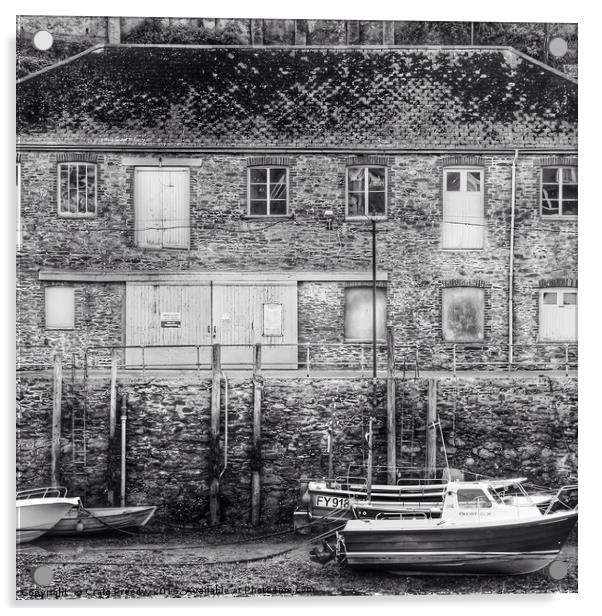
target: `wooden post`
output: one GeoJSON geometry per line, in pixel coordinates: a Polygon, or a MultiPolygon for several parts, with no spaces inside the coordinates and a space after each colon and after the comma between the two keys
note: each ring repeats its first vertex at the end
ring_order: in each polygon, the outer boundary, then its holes
{"type": "Polygon", "coordinates": [[[328,434],[329,435],[328,442],[328,477],[333,479],[334,475],[334,410],[331,416],[328,434]]]}
{"type": "Polygon", "coordinates": [[[51,484],[53,486],[59,485],[58,478],[58,471],[60,463],[61,414],[62,396],[62,363],[60,354],[56,352],[53,357],[53,399],[52,416],[51,439],[51,466],[50,470],[51,484]]]}
{"type": "MultiPolygon", "coordinates": [[[[255,456],[255,462],[258,463],[258,459],[261,446],[261,410],[263,387],[263,380],[261,376],[261,366],[262,348],[261,344],[256,344],[254,350],[254,362],[253,385],[254,391],[253,414],[253,449],[255,456]]],[[[256,467],[252,472],[251,516],[251,522],[254,527],[260,523],[261,495],[260,469],[256,467]]]]}
{"type": "MultiPolygon", "coordinates": [[[[115,436],[116,424],[117,402],[116,382],[117,380],[117,348],[112,348],[111,367],[110,403],[109,416],[109,447],[110,447],[115,436]]],[[[107,493],[108,506],[114,506],[114,491],[110,486],[107,493]]]]}
{"type": "Polygon", "coordinates": [[[305,46],[307,43],[307,20],[301,19],[294,19],[294,46],[305,46]]]}
{"type": "Polygon", "coordinates": [[[121,507],[124,507],[126,502],[126,433],[127,411],[127,394],[124,393],[122,398],[121,415],[121,474],[120,499],[121,507]]]}
{"type": "Polygon", "coordinates": [[[263,34],[263,19],[251,19],[250,28],[251,46],[264,45],[263,34]]]}
{"type": "Polygon", "coordinates": [[[395,366],[394,333],[392,325],[387,328],[387,432],[387,478],[390,485],[396,484],[396,451],[395,447],[396,441],[396,399],[395,366]]]}
{"type": "MultiPolygon", "coordinates": [[[[213,344],[212,351],[212,379],[211,402],[211,442],[214,449],[211,453],[214,460],[217,457],[220,428],[221,384],[221,348],[219,344],[213,344]]],[[[212,478],[210,488],[210,517],[211,525],[215,525],[219,524],[219,480],[216,469],[211,469],[214,474],[212,478]]]]}
{"type": "Polygon", "coordinates": [[[369,500],[371,498],[372,486],[373,464],[373,417],[370,417],[369,421],[368,438],[368,449],[367,472],[367,496],[369,500]]]}
{"type": "Polygon", "coordinates": [[[437,403],[437,379],[428,379],[428,386],[427,412],[426,423],[426,471],[428,477],[434,477],[436,470],[436,455],[437,439],[436,435],[437,403]]]}
{"type": "Polygon", "coordinates": [[[383,21],[383,45],[390,46],[395,45],[394,34],[394,21],[383,21]]]}

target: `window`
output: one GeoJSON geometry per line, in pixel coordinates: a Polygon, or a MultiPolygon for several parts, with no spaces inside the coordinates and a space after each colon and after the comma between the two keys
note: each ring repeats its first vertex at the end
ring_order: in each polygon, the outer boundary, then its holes
{"type": "Polygon", "coordinates": [[[46,288],[46,300],[45,304],[46,324],[46,329],[74,329],[74,315],[75,307],[74,288],[66,286],[56,286],[46,288]]]}
{"type": "Polygon", "coordinates": [[[263,336],[283,336],[282,327],[282,304],[278,303],[271,303],[267,304],[263,304],[263,336]]]}
{"type": "Polygon", "coordinates": [[[578,211],[578,192],[577,167],[546,167],[542,168],[541,181],[541,212],[542,216],[550,216],[560,217],[577,216],[578,211]]]}
{"type": "Polygon", "coordinates": [[[16,243],[17,249],[21,249],[21,164],[16,162],[16,193],[17,201],[16,224],[16,243]]]}
{"type": "Polygon", "coordinates": [[[577,288],[547,288],[540,290],[540,320],[539,327],[541,341],[577,341],[577,288]]]}
{"type": "Polygon", "coordinates": [[[484,340],[484,317],[485,293],[483,288],[471,287],[447,287],[442,290],[442,322],[443,340],[451,342],[479,342],[484,340]]]}
{"type": "Polygon", "coordinates": [[[97,184],[96,164],[80,162],[69,163],[59,163],[58,168],[58,211],[60,216],[72,217],[96,216],[97,184]]]}
{"type": "Polygon", "coordinates": [[[386,189],[387,185],[387,171],[386,167],[368,166],[347,167],[347,217],[385,216],[387,209],[386,189]]]}
{"type": "Polygon", "coordinates": [[[284,167],[251,167],[248,171],[249,216],[285,216],[288,212],[288,169],[284,167]]]}
{"type": "MultiPolygon", "coordinates": [[[[373,338],[373,287],[350,287],[345,290],[345,341],[370,342],[373,338]]],[[[380,286],[376,291],[376,337],[380,340],[385,340],[386,308],[386,290],[380,286]]]]}
{"type": "Polygon", "coordinates": [[[484,230],[485,224],[483,194],[483,171],[479,169],[444,169],[442,237],[442,249],[482,249],[484,245],[484,230]]]}
{"type": "Polygon", "coordinates": [[[135,170],[134,192],[135,210],[135,233],[137,245],[146,248],[173,248],[188,249],[190,244],[190,216],[189,209],[190,185],[188,168],[162,167],[140,167],[135,170]]]}
{"type": "Polygon", "coordinates": [[[471,508],[469,509],[486,508],[491,508],[492,504],[482,489],[458,489],[457,494],[458,506],[462,509],[471,508]]]}

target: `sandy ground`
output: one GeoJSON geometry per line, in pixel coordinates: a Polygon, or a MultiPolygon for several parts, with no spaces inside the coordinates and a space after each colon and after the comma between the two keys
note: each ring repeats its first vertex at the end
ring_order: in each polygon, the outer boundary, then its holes
{"type": "Polygon", "coordinates": [[[222,529],[218,532],[157,533],[79,538],[42,538],[17,550],[17,599],[107,598],[243,596],[444,594],[493,593],[577,593],[577,554],[576,537],[571,538],[558,558],[568,566],[567,574],[557,580],[546,570],[524,576],[402,576],[381,572],[355,571],[335,561],[322,565],[309,560],[310,538],[281,531],[264,539],[250,531],[246,533],[222,529]]]}

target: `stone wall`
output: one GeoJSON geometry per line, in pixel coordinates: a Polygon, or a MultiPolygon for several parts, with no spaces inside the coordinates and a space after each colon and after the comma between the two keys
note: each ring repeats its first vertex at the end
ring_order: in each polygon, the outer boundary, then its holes
{"type": "MultiPolygon", "coordinates": [[[[290,206],[297,218],[281,220],[245,219],[247,157],[236,155],[200,155],[201,166],[191,167],[191,250],[156,250],[137,247],[134,240],[133,166],[124,165],[120,154],[98,154],[98,216],[87,219],[58,218],[56,194],[57,154],[25,152],[21,154],[23,248],[19,255],[19,325],[28,344],[42,344],[49,334],[43,330],[43,291],[35,276],[40,268],[98,271],[234,271],[259,270],[268,272],[353,270],[367,272],[371,271],[371,232],[366,222],[345,218],[345,169],[350,157],[335,155],[299,155],[288,157],[290,172],[290,206]],[[331,208],[335,215],[333,230],[328,230],[322,212],[331,208]]],[[[441,287],[448,280],[478,280],[486,287],[485,348],[463,358],[475,366],[505,361],[508,336],[508,300],[509,234],[512,156],[508,155],[483,156],[486,228],[484,249],[455,251],[441,249],[441,197],[444,157],[432,155],[389,156],[389,203],[387,219],[377,224],[377,266],[388,273],[388,324],[394,327],[399,345],[421,345],[422,367],[450,365],[451,345],[443,343],[441,327],[441,287]]],[[[517,345],[532,345],[538,341],[538,308],[539,284],[545,280],[577,277],[577,220],[543,219],[540,213],[539,185],[541,157],[520,155],[517,165],[514,332],[517,345]]],[[[324,285],[303,282],[299,290],[299,341],[323,342],[342,339],[340,318],[342,292],[339,284],[324,285]]],[[[119,287],[108,285],[105,290],[95,287],[90,292],[90,314],[102,312],[105,320],[89,339],[120,341],[124,334],[119,328],[122,300],[119,287]]],[[[528,346],[519,353],[525,366],[558,353],[558,349],[538,350],[528,346]]],[[[77,331],[69,335],[72,345],[82,345],[82,336],[77,331]]],[[[95,315],[87,323],[92,332],[95,315]]]]}
{"type": "MultiPolygon", "coordinates": [[[[577,478],[577,379],[535,376],[526,378],[500,376],[438,379],[437,405],[450,466],[478,473],[503,477],[525,476],[539,485],[556,486],[577,478]]],[[[127,503],[133,504],[153,503],[162,506],[156,517],[174,524],[207,524],[209,485],[213,467],[222,468],[225,427],[222,412],[221,449],[217,458],[210,445],[210,380],[166,378],[119,377],[118,403],[127,393],[127,503]]],[[[329,466],[328,439],[332,427],[332,462],[334,475],[354,474],[367,457],[364,437],[372,407],[371,379],[291,378],[265,378],[262,412],[261,467],[263,523],[289,522],[299,499],[299,480],[327,476],[329,466]]],[[[107,489],[119,493],[119,447],[108,443],[109,377],[93,377],[84,384],[79,376],[71,383],[66,376],[64,383],[60,481],[85,497],[88,505],[106,505],[107,489]],[[72,476],[71,412],[80,417],[85,406],[88,431],[88,451],[85,478],[72,476]]],[[[250,515],[251,472],[253,463],[252,426],[253,387],[250,379],[230,378],[228,393],[228,462],[221,479],[221,508],[225,521],[247,523],[250,515]]],[[[28,488],[48,483],[52,397],[51,381],[39,376],[21,376],[18,381],[17,488],[28,488]]],[[[425,464],[427,379],[396,380],[397,459],[400,466],[425,464]]],[[[386,418],[384,381],[378,381],[374,429],[375,480],[384,481],[386,460],[386,418]]],[[[436,465],[443,466],[445,459],[440,438],[436,465]]]]}

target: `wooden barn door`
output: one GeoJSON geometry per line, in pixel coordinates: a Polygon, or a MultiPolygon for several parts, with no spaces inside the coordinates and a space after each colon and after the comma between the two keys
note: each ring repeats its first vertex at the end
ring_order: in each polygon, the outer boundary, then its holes
{"type": "Polygon", "coordinates": [[[244,367],[250,368],[253,364],[253,346],[258,343],[263,343],[262,362],[265,368],[297,368],[297,282],[283,284],[233,283],[215,283],[213,289],[213,315],[214,341],[222,345],[222,363],[225,368],[244,367]]]}
{"type": "MultiPolygon", "coordinates": [[[[191,347],[183,348],[179,345],[208,345],[212,344],[211,329],[211,295],[210,284],[201,285],[164,285],[128,284],[126,288],[126,345],[130,346],[137,345],[154,348],[145,348],[143,358],[141,349],[126,349],[126,364],[130,366],[140,366],[144,364],[150,366],[183,366],[194,367],[197,361],[197,350],[191,347]]],[[[199,360],[205,366],[210,365],[211,358],[210,347],[199,349],[199,360]]]]}

